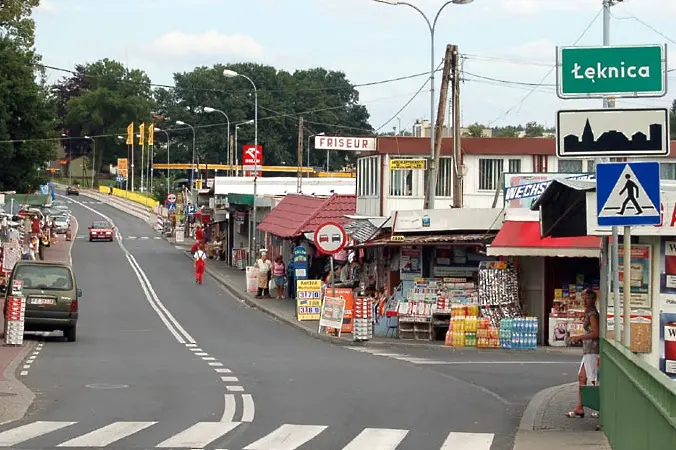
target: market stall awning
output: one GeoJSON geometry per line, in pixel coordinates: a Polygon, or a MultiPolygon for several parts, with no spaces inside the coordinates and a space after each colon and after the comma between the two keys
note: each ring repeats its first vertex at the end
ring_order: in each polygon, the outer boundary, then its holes
{"type": "Polygon", "coordinates": [[[399,235],[377,238],[361,244],[354,245],[353,248],[357,248],[387,246],[425,246],[448,245],[461,245],[465,246],[472,245],[485,245],[493,240],[495,236],[494,231],[489,233],[473,234],[454,234],[432,235],[399,235]]]}
{"type": "Polygon", "coordinates": [[[558,257],[584,257],[595,258],[600,257],[601,245],[601,238],[596,236],[565,237],[559,238],[546,237],[542,238],[540,234],[540,223],[535,221],[507,221],[503,225],[492,244],[488,247],[487,254],[491,256],[525,256],[558,257]]]}

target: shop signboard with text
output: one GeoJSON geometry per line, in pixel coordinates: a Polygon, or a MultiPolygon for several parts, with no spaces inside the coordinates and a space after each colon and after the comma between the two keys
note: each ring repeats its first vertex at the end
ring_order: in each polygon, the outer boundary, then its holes
{"type": "Polygon", "coordinates": [[[245,145],[243,148],[243,171],[256,172],[260,171],[262,165],[263,157],[263,147],[260,145],[256,146],[252,145],[245,145]]]}
{"type": "Polygon", "coordinates": [[[308,278],[309,262],[308,254],[306,249],[302,246],[296,246],[293,251],[293,262],[294,276],[296,280],[305,280],[308,278]]]}
{"type": "Polygon", "coordinates": [[[662,372],[676,380],[676,236],[661,238],[660,271],[660,312],[659,335],[659,367],[662,372]]]}
{"type": "Polygon", "coordinates": [[[505,208],[529,208],[535,202],[551,183],[554,179],[566,179],[595,181],[595,173],[504,173],[504,188],[503,195],[505,208]]]}
{"type": "Polygon", "coordinates": [[[413,247],[401,247],[400,260],[400,276],[401,280],[414,280],[423,276],[422,259],[422,249],[413,247]]]}
{"type": "Polygon", "coordinates": [[[320,318],[322,302],[322,280],[297,280],[297,293],[296,297],[297,301],[297,315],[298,321],[313,320],[319,320],[320,318]]]}
{"type": "MultiPolygon", "coordinates": [[[[649,245],[641,245],[633,244],[631,247],[631,259],[630,284],[631,288],[630,297],[630,305],[632,310],[639,309],[651,309],[652,305],[651,296],[651,277],[652,247],[649,245]]],[[[624,276],[624,247],[620,243],[619,248],[619,260],[620,304],[623,304],[624,276]]],[[[612,289],[609,295],[609,305],[612,305],[614,301],[614,295],[612,289]]]]}
{"type": "MultiPolygon", "coordinates": [[[[660,207],[660,223],[656,225],[640,226],[632,227],[632,236],[676,236],[676,190],[664,190],[665,183],[663,182],[663,187],[660,194],[660,198],[661,202],[660,207]]],[[[589,192],[587,195],[587,235],[608,236],[612,233],[611,227],[599,226],[597,220],[597,205],[595,192],[589,192]]]]}
{"type": "Polygon", "coordinates": [[[315,149],[320,150],[349,151],[376,151],[376,138],[366,137],[342,137],[320,136],[315,136],[314,145],[315,143],[315,149]]]}

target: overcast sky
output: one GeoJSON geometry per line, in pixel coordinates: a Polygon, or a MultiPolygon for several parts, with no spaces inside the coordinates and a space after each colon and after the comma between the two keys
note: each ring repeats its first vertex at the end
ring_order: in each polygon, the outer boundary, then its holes
{"type": "MultiPolygon", "coordinates": [[[[37,22],[37,48],[46,64],[64,68],[108,57],[147,71],[154,83],[171,84],[173,72],[193,70],[194,66],[246,61],[262,63],[289,70],[317,67],[344,71],[354,84],[369,83],[428,71],[430,63],[430,34],[422,17],[411,7],[387,5],[370,0],[43,0],[35,15],[37,22]]],[[[448,5],[437,23],[435,60],[440,64],[446,44],[457,44],[463,56],[464,82],[461,87],[462,119],[464,126],[476,122],[498,126],[536,121],[553,127],[557,109],[599,107],[600,101],[557,100],[554,89],[555,46],[602,44],[601,0],[476,0],[468,5],[448,5]]],[[[614,44],[668,44],[671,68],[676,68],[676,0],[627,0],[612,8],[611,39],[614,44]]],[[[401,81],[359,88],[361,101],[368,107],[373,127],[389,132],[401,122],[402,129],[410,129],[415,120],[429,118],[429,86],[425,87],[406,108],[399,112],[426,80],[423,76],[401,81]]],[[[667,107],[676,95],[676,87],[662,99],[618,100],[617,107],[667,107]]],[[[432,18],[445,0],[410,0],[432,18]]],[[[49,81],[55,81],[64,74],[49,71],[49,81]]],[[[676,72],[670,73],[669,82],[676,83],[676,72]]]]}

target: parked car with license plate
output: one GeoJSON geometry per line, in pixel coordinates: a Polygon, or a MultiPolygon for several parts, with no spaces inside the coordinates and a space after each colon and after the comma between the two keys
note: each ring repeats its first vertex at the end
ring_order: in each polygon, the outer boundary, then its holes
{"type": "Polygon", "coordinates": [[[106,221],[94,221],[89,228],[89,241],[91,242],[97,240],[104,240],[112,242],[114,239],[114,227],[106,221]]]}
{"type": "MultiPolygon", "coordinates": [[[[82,291],[78,288],[75,276],[70,265],[65,263],[22,260],[16,263],[10,277],[3,289],[7,301],[15,293],[11,291],[15,281],[22,281],[21,293],[26,297],[25,324],[25,331],[63,331],[64,337],[70,342],[76,341],[76,330],[79,313],[79,299],[82,295],[82,291]]],[[[6,305],[2,316],[7,316],[6,305]]],[[[5,305],[11,302],[5,301],[5,305]]]]}
{"type": "Polygon", "coordinates": [[[53,221],[55,229],[56,234],[65,234],[67,231],[70,225],[69,220],[65,215],[59,215],[61,216],[57,216],[53,217],[53,221]]]}

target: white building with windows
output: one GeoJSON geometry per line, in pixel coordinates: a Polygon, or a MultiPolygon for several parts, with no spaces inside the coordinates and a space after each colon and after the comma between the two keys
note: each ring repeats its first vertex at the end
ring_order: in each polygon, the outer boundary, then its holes
{"type": "MultiPolygon", "coordinates": [[[[530,173],[534,174],[555,173],[581,174],[594,172],[594,160],[557,159],[554,139],[532,138],[462,138],[462,159],[459,170],[463,177],[463,206],[467,208],[482,208],[501,207],[503,203],[504,173],[530,173]]],[[[368,216],[390,216],[394,210],[423,210],[426,181],[426,170],[390,170],[390,159],[417,159],[429,157],[429,138],[419,137],[379,137],[376,152],[363,153],[357,164],[357,214],[368,216]]],[[[452,158],[452,138],[443,138],[440,164],[438,170],[437,197],[435,205],[437,209],[449,208],[451,204],[453,167],[452,158]]],[[[662,179],[676,181],[676,155],[661,159],[662,179]]]]}

